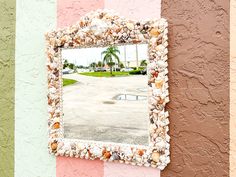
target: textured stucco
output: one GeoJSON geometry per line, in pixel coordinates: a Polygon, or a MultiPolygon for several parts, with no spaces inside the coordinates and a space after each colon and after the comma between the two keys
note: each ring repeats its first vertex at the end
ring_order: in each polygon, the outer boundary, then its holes
{"type": "Polygon", "coordinates": [[[61,28],[67,26],[71,25],[75,23],[79,20],[80,17],[93,10],[100,9],[102,9],[104,6],[104,0],[56,0],[58,1],[57,6],[57,27],[61,28]]]}
{"type": "Polygon", "coordinates": [[[124,164],[116,163],[110,163],[108,162],[104,164],[104,177],[160,177],[160,171],[154,168],[141,167],[137,166],[133,166],[124,164]]]}
{"type": "Polygon", "coordinates": [[[130,19],[138,20],[143,19],[141,20],[146,20],[154,18],[156,19],[160,18],[161,12],[161,0],[104,0],[105,2],[105,8],[108,9],[112,9],[114,10],[121,15],[130,19]]]}
{"type": "Polygon", "coordinates": [[[230,176],[232,177],[236,176],[236,49],[235,51],[236,43],[236,0],[231,0],[230,3],[230,176]]]}
{"type": "Polygon", "coordinates": [[[15,104],[16,108],[15,113],[16,120],[15,121],[15,177],[56,177],[56,167],[55,158],[48,153],[47,146],[48,139],[47,122],[47,84],[46,67],[45,44],[45,38],[44,36],[45,32],[56,27],[56,0],[17,0],[16,21],[16,55],[15,84],[15,104]]]}
{"type": "Polygon", "coordinates": [[[57,157],[56,169],[57,167],[56,177],[104,177],[104,165],[103,161],[97,160],[91,161],[93,160],[85,160],[77,158],[63,157],[57,157]]]}
{"type": "Polygon", "coordinates": [[[15,93],[14,86],[14,72],[15,66],[14,68],[15,58],[15,0],[0,0],[0,177],[14,177],[14,91],[15,93]]]}
{"type": "Polygon", "coordinates": [[[184,0],[162,0],[162,16],[168,19],[169,25],[169,68],[170,102],[167,108],[170,114],[171,158],[171,163],[161,174],[162,177],[227,177],[229,174],[229,0],[213,0],[209,1],[203,0],[190,1],[184,0]]]}
{"type": "MultiPolygon", "coordinates": [[[[79,20],[81,16],[86,14],[87,13],[92,10],[100,9],[104,8],[104,5],[103,0],[95,0],[97,1],[90,0],[88,1],[84,0],[80,0],[78,3],[78,0],[57,0],[57,27],[64,27],[68,25],[71,25],[79,20]]],[[[95,161],[76,159],[57,157],[56,160],[56,173],[57,177],[75,177],[79,175],[79,176],[84,177],[95,177],[97,172],[98,176],[98,177],[102,177],[104,173],[104,162],[102,161],[95,161]]]]}
{"type": "MultiPolygon", "coordinates": [[[[140,20],[145,20],[153,18],[160,18],[161,0],[115,0],[109,1],[111,0],[105,0],[105,8],[108,9],[112,9],[114,10],[122,16],[127,17],[125,18],[140,20]]],[[[104,171],[105,177],[118,177],[116,176],[123,177],[156,177],[160,176],[160,170],[156,169],[148,168],[144,168],[146,167],[141,168],[138,166],[122,165],[110,163],[105,163],[104,167],[104,171]]]]}
{"type": "MultiPolygon", "coordinates": [[[[80,16],[85,14],[92,10],[101,9],[101,8],[112,9],[119,13],[122,16],[132,19],[139,19],[160,18],[160,10],[161,0],[141,0],[143,1],[126,0],[120,1],[116,0],[110,1],[106,0],[105,2],[98,0],[99,1],[73,0],[58,0],[57,7],[58,5],[58,12],[57,26],[62,27],[71,24],[79,20],[80,16]]],[[[82,166],[86,166],[90,165],[93,170],[92,171],[87,168],[81,168],[71,164],[72,160],[69,158],[57,158],[57,177],[68,176],[68,171],[72,177],[76,174],[84,174],[81,176],[86,176],[97,177],[96,175],[94,176],[94,171],[97,171],[98,175],[104,172],[104,177],[160,177],[160,170],[156,169],[128,165],[120,164],[108,163],[104,163],[104,168],[101,168],[101,165],[97,165],[98,162],[94,161],[82,160],[78,160],[82,166]]],[[[79,159],[75,159],[75,161],[79,159]]]]}

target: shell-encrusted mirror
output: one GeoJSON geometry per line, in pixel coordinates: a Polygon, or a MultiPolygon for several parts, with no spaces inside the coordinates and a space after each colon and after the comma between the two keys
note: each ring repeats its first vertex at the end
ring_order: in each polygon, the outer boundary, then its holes
{"type": "Polygon", "coordinates": [[[165,19],[155,19],[148,21],[134,21],[121,17],[113,12],[108,10],[98,10],[89,13],[80,19],[78,23],[67,28],[49,32],[46,34],[47,50],[48,91],[48,103],[49,151],[57,156],[68,156],[78,158],[83,158],[92,160],[97,159],[155,168],[164,169],[170,161],[169,156],[169,142],[170,138],[168,134],[168,113],[165,109],[165,105],[169,102],[167,67],[168,25],[165,19]]]}

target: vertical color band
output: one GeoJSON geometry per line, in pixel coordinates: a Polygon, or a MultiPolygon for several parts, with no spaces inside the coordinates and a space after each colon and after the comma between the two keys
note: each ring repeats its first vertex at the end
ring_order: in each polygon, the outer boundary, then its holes
{"type": "Polygon", "coordinates": [[[15,92],[14,86],[15,78],[14,80],[15,58],[15,0],[0,0],[0,177],[14,177],[14,90],[15,92]]]}

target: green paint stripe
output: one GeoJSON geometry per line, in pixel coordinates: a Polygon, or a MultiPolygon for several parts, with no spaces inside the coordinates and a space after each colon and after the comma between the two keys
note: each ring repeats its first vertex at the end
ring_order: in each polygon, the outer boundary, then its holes
{"type": "Polygon", "coordinates": [[[0,0],[0,177],[14,177],[14,94],[15,88],[14,90],[15,83],[14,76],[15,66],[15,26],[16,0],[0,0]]]}

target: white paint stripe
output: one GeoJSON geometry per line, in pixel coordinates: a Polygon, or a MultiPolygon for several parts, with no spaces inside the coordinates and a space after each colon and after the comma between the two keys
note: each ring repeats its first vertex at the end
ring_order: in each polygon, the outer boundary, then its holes
{"type": "Polygon", "coordinates": [[[17,0],[16,7],[16,40],[15,85],[15,163],[15,177],[56,177],[56,164],[55,157],[48,154],[47,147],[48,136],[47,133],[47,90],[46,67],[45,44],[44,33],[47,31],[56,27],[56,0],[17,0]]]}

